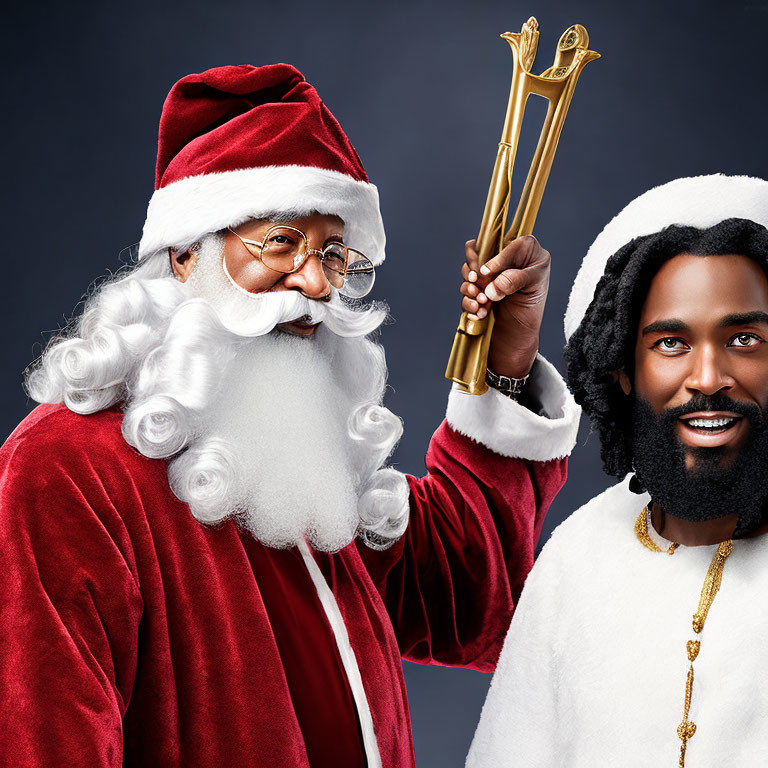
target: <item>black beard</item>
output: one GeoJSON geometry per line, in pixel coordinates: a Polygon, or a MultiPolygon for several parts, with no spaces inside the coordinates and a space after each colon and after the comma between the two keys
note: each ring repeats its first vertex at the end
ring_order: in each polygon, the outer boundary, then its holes
{"type": "Polygon", "coordinates": [[[735,513],[739,515],[735,536],[742,536],[758,528],[765,518],[765,501],[768,496],[768,475],[765,464],[768,453],[768,425],[757,405],[736,401],[722,395],[707,396],[696,395],[687,404],[656,414],[648,402],[638,398],[634,398],[632,448],[637,478],[664,512],[690,522],[711,520],[735,513]],[[747,436],[737,455],[725,464],[727,447],[695,448],[683,446],[677,435],[677,421],[680,416],[698,411],[730,411],[744,416],[749,425],[747,436]],[[687,469],[685,462],[687,452],[695,458],[695,469],[687,469]]]}

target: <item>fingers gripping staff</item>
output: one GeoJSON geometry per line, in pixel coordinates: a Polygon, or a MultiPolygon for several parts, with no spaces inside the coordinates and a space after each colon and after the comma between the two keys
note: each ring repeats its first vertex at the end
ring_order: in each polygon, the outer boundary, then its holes
{"type": "MultiPolygon", "coordinates": [[[[538,40],[538,22],[532,16],[523,26],[520,33],[505,33],[501,36],[509,43],[514,53],[513,63],[514,69],[508,107],[479,234],[476,243],[477,263],[481,270],[502,248],[514,238],[531,234],[567,111],[580,73],[586,64],[599,57],[598,53],[588,50],[588,34],[582,25],[573,25],[561,35],[553,65],[538,77],[529,72],[534,62],[538,40]],[[510,228],[505,235],[507,214],[510,200],[512,172],[526,103],[530,94],[539,95],[549,100],[549,106],[535,154],[510,228]]],[[[488,309],[483,316],[467,313],[466,307],[459,324],[445,376],[469,394],[481,394],[487,390],[486,377],[489,349],[494,323],[494,313],[488,309]]],[[[524,278],[509,275],[491,290],[491,294],[504,285],[512,286],[524,278]]],[[[506,263],[511,264],[511,252],[507,252],[506,263]]]]}
{"type": "Polygon", "coordinates": [[[538,337],[543,315],[549,282],[550,255],[531,234],[514,240],[497,255],[481,267],[477,267],[477,254],[474,241],[467,243],[466,250],[467,263],[462,268],[463,283],[460,290],[464,295],[462,307],[472,321],[485,319],[492,311],[495,319],[493,343],[490,347],[488,359],[489,377],[498,374],[522,381],[531,368],[538,349],[538,337]]]}

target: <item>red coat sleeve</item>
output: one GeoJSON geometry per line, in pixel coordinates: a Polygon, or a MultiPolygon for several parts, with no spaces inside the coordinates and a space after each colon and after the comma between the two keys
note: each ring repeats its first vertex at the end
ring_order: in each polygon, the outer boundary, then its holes
{"type": "Polygon", "coordinates": [[[61,440],[66,421],[50,406],[38,410],[13,434],[0,453],[0,684],[4,699],[0,728],[0,765],[35,767],[87,766],[91,768],[122,766],[122,717],[128,704],[136,668],[138,628],[143,609],[128,537],[105,484],[109,482],[110,470],[93,468],[94,456],[101,456],[105,465],[110,463],[109,447],[80,444],[76,436],[61,440]]]}
{"type": "Polygon", "coordinates": [[[535,549],[549,505],[566,480],[567,458],[542,459],[548,455],[565,457],[575,442],[579,411],[554,368],[542,360],[534,394],[550,416],[535,414],[494,391],[480,397],[452,393],[447,419],[433,436],[426,457],[427,475],[419,479],[410,477],[410,521],[405,535],[387,552],[372,552],[359,544],[358,549],[390,615],[404,659],[488,671],[494,670],[515,605],[534,560],[535,549]]]}

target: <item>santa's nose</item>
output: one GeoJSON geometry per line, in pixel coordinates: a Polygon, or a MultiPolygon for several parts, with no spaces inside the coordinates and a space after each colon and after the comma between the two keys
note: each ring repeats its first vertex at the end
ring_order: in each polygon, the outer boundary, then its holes
{"type": "Polygon", "coordinates": [[[331,293],[331,286],[328,280],[319,257],[313,254],[308,257],[300,269],[284,277],[283,284],[286,289],[298,290],[307,297],[318,300],[329,300],[331,293]]]}

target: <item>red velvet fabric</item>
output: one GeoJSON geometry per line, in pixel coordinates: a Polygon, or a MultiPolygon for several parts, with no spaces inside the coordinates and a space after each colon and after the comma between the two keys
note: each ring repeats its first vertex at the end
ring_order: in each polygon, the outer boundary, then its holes
{"type": "Polygon", "coordinates": [[[293,708],[304,742],[309,764],[321,768],[366,768],[365,752],[354,701],[333,634],[302,556],[297,549],[279,550],[261,545],[246,532],[239,532],[253,569],[253,577],[260,590],[267,616],[283,666],[293,708]]]}
{"type": "MultiPolygon", "coordinates": [[[[19,426],[0,452],[0,690],[4,691],[0,733],[0,765],[177,768],[320,766],[328,757],[308,757],[328,722],[327,713],[318,711],[320,729],[307,725],[308,712],[345,698],[344,685],[328,693],[341,668],[329,660],[330,630],[296,553],[268,550],[229,521],[215,528],[199,524],[168,488],[165,462],[145,458],[128,447],[120,433],[121,414],[113,410],[82,418],[61,406],[40,406],[19,426]],[[323,670],[308,671],[306,654],[316,653],[323,670]]],[[[434,435],[427,458],[428,476],[411,480],[412,510],[408,533],[391,549],[380,554],[354,544],[333,555],[315,556],[336,597],[358,660],[385,768],[408,768],[415,764],[401,658],[492,671],[517,597],[530,567],[545,510],[565,480],[566,462],[528,463],[499,456],[442,425],[434,435]]],[[[356,726],[341,703],[337,735],[353,751],[356,726]]]]}
{"type": "Polygon", "coordinates": [[[316,92],[297,69],[287,64],[276,64],[259,67],[247,65],[219,67],[184,77],[173,86],[164,104],[160,122],[155,188],[159,189],[186,177],[249,168],[286,165],[310,166],[344,173],[354,180],[368,182],[368,178],[357,153],[338,123],[316,92]]]}

